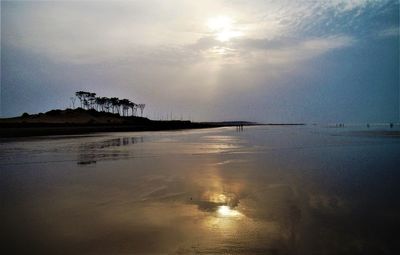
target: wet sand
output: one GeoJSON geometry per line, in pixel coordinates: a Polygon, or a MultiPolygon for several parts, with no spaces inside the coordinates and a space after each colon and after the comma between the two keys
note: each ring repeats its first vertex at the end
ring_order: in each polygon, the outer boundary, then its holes
{"type": "Polygon", "coordinates": [[[391,137],[356,136],[329,129],[296,126],[290,127],[245,127],[242,132],[232,128],[224,128],[165,132],[150,132],[102,133],[94,135],[48,137],[0,142],[2,211],[0,216],[3,220],[1,238],[12,253],[33,254],[394,254],[397,249],[397,233],[400,222],[399,184],[400,139],[391,137]]]}
{"type": "Polygon", "coordinates": [[[107,132],[122,132],[145,131],[175,130],[184,129],[207,128],[213,127],[212,125],[208,125],[199,123],[181,122],[178,121],[174,122],[171,121],[158,124],[146,125],[93,125],[79,126],[73,125],[69,126],[63,125],[48,125],[28,126],[2,127],[0,129],[0,138],[27,137],[41,136],[58,135],[72,135],[96,133],[107,132]]]}
{"type": "Polygon", "coordinates": [[[353,131],[350,132],[349,131],[350,135],[357,136],[361,136],[378,137],[394,137],[392,138],[400,137],[400,131],[396,130],[374,130],[372,131],[353,131]]]}

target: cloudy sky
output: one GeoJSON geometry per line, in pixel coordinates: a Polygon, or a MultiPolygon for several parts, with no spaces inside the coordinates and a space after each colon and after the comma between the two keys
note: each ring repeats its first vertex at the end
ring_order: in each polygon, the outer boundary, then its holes
{"type": "Polygon", "coordinates": [[[1,108],[3,117],[67,107],[70,103],[69,98],[78,90],[92,91],[101,96],[114,96],[131,99],[138,103],[146,103],[146,115],[152,118],[165,118],[172,113],[173,117],[197,120],[245,120],[267,122],[365,122],[394,121],[399,120],[399,1],[332,0],[297,1],[185,0],[93,1],[1,1],[1,108]]]}

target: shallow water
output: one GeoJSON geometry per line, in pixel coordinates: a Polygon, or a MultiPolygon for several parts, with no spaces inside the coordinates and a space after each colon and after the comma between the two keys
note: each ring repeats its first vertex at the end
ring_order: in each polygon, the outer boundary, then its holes
{"type": "Polygon", "coordinates": [[[394,254],[397,249],[398,231],[400,224],[400,185],[400,138],[354,135],[346,129],[299,126],[287,127],[245,127],[243,132],[228,128],[167,132],[108,133],[84,136],[48,137],[30,139],[4,140],[0,142],[2,221],[1,238],[12,253],[39,254],[394,254]]]}

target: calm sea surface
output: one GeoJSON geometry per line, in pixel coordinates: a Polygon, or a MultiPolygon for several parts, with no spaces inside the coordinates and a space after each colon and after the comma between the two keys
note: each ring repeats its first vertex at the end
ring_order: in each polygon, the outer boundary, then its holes
{"type": "Polygon", "coordinates": [[[255,254],[394,254],[398,249],[400,218],[400,138],[349,132],[344,128],[327,128],[307,126],[279,127],[247,127],[241,132],[233,128],[164,132],[107,133],[83,136],[48,137],[0,141],[1,238],[10,254],[255,254]]]}

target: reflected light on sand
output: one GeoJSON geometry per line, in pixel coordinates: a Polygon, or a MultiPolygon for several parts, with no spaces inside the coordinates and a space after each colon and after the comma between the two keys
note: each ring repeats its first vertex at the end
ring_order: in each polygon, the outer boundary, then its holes
{"type": "Polygon", "coordinates": [[[220,237],[226,236],[224,237],[235,235],[235,233],[238,233],[240,227],[244,222],[248,223],[248,220],[243,214],[227,205],[221,205],[216,208],[215,214],[210,215],[205,219],[204,223],[207,231],[211,231],[215,234],[220,235],[220,237]]]}
{"type": "Polygon", "coordinates": [[[227,198],[224,194],[212,193],[207,192],[202,196],[205,196],[210,202],[217,203],[226,203],[227,199],[227,198]]]}
{"type": "Polygon", "coordinates": [[[224,205],[220,206],[219,206],[217,210],[218,215],[222,217],[238,217],[242,215],[239,211],[233,209],[228,206],[224,205]]]}

